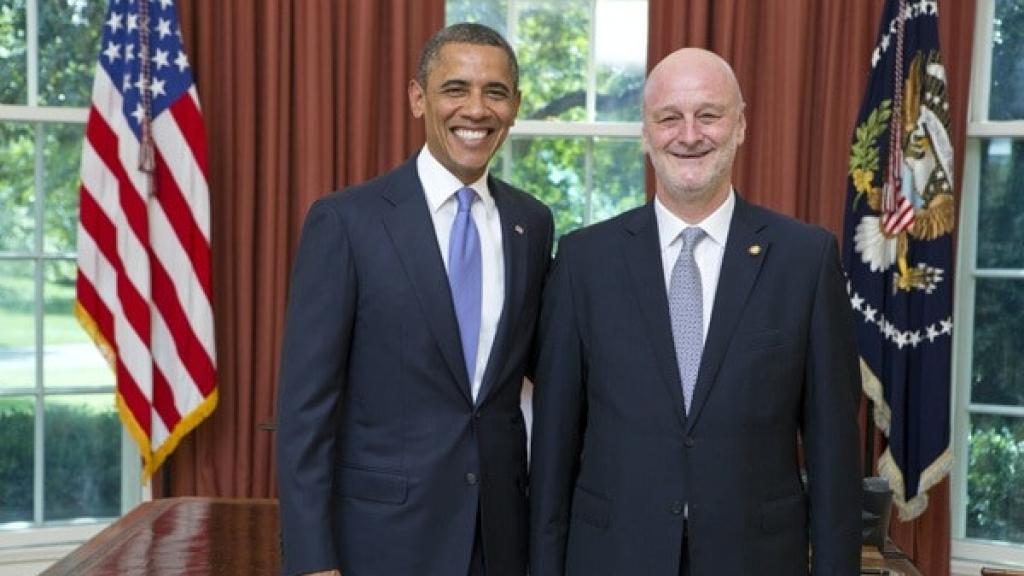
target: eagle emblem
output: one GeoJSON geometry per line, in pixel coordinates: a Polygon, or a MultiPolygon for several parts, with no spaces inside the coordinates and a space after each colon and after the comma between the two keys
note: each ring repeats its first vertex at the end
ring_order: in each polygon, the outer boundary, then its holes
{"type": "Polygon", "coordinates": [[[872,272],[885,272],[893,268],[893,291],[922,290],[930,294],[943,279],[943,271],[924,262],[912,263],[909,251],[909,239],[930,241],[952,232],[954,219],[954,204],[952,192],[952,172],[953,150],[946,128],[949,118],[945,71],[935,50],[925,54],[919,51],[913,58],[906,77],[899,108],[901,132],[896,139],[899,147],[896,161],[890,162],[884,175],[880,167],[880,139],[889,134],[893,112],[892,99],[883,100],[856,129],[855,140],[850,152],[849,175],[856,191],[853,207],[864,200],[871,210],[857,224],[854,236],[854,250],[872,272]]]}

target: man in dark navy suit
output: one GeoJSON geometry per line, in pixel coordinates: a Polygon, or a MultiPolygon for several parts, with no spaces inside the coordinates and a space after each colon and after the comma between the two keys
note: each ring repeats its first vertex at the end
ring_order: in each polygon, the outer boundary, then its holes
{"type": "Polygon", "coordinates": [[[645,206],[563,238],[545,290],[538,335],[540,350],[535,379],[531,485],[531,576],[594,575],[796,576],[808,574],[810,542],[814,575],[856,575],[859,571],[860,486],[857,417],[860,385],[853,329],[835,238],[827,232],[745,202],[731,187],[732,164],[746,131],[743,98],[732,70],[717,54],[686,48],[663,59],[649,74],[643,99],[643,145],[656,173],[655,199],[645,206]],[[802,443],[808,482],[802,483],[798,444],[802,443]]]}
{"type": "Polygon", "coordinates": [[[278,470],[285,574],[323,573],[350,576],[524,576],[527,559],[526,445],[519,399],[552,247],[553,225],[550,211],[534,198],[488,175],[487,165],[514,123],[519,103],[517,59],[506,41],[489,27],[461,23],[438,32],[424,47],[417,78],[409,83],[409,98],[414,116],[425,121],[427,143],[420,153],[390,173],[316,201],[307,216],[291,281],[279,390],[278,470]]]}

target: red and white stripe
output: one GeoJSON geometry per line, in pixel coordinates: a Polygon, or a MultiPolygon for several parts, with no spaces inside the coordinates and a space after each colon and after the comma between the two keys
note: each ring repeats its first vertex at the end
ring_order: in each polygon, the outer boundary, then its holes
{"type": "Polygon", "coordinates": [[[184,436],[215,407],[217,399],[210,243],[210,214],[204,127],[195,86],[151,122],[157,163],[152,175],[138,170],[140,144],[123,114],[121,93],[101,65],[97,70],[83,148],[80,217],[78,236],[78,315],[105,353],[116,373],[118,403],[123,421],[139,443],[145,465],[145,476],[151,474],[184,436]]]}
{"type": "Polygon", "coordinates": [[[889,235],[894,235],[912,228],[915,218],[913,207],[909,200],[901,193],[896,192],[895,205],[891,211],[882,212],[881,219],[883,230],[889,235]]]}

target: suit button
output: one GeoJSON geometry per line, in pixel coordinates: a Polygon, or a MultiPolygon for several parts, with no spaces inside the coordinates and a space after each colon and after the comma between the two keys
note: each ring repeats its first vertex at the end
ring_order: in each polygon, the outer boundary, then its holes
{"type": "Polygon", "coordinates": [[[669,510],[672,515],[678,515],[682,514],[684,510],[684,504],[680,501],[676,500],[671,503],[669,510]]]}
{"type": "Polygon", "coordinates": [[[474,413],[473,418],[476,420],[480,420],[481,416],[479,412],[475,412],[477,413],[474,413]]]}
{"type": "Polygon", "coordinates": [[[691,448],[695,446],[696,442],[691,436],[686,436],[685,441],[684,439],[684,444],[687,448],[691,448]]]}
{"type": "Polygon", "coordinates": [[[476,474],[470,472],[465,475],[465,480],[468,485],[472,486],[478,484],[478,478],[476,474]]]}

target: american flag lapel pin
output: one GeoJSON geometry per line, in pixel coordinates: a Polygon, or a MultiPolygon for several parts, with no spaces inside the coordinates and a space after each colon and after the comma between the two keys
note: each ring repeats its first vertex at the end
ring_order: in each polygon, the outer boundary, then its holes
{"type": "Polygon", "coordinates": [[[521,225],[517,224],[514,227],[515,232],[519,235],[523,235],[524,233],[524,229],[521,225]]]}

